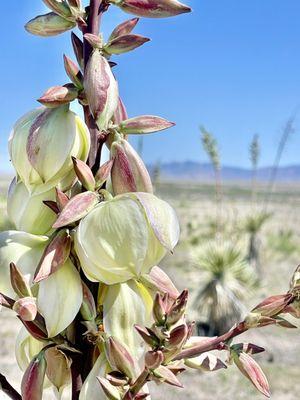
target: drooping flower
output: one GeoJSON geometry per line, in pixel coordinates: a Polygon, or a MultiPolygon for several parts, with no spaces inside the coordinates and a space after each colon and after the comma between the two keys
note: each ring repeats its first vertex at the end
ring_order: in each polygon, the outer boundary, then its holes
{"type": "Polygon", "coordinates": [[[85,274],[92,281],[99,281],[110,285],[127,281],[148,272],[154,266],[165,256],[168,250],[172,251],[177,243],[179,236],[179,226],[175,212],[169,204],[148,193],[132,193],[117,196],[113,199],[101,203],[90,212],[80,223],[75,236],[75,248],[85,274]]]}
{"type": "Polygon", "coordinates": [[[51,188],[44,192],[37,194],[31,194],[23,182],[17,182],[16,177],[12,182],[9,189],[7,203],[7,212],[10,219],[18,230],[38,235],[42,235],[46,234],[50,231],[52,226],[55,221],[56,217],[55,213],[42,202],[48,200],[55,201],[55,188],[51,188]]]}
{"type": "Polygon", "coordinates": [[[70,111],[68,105],[64,105],[53,109],[49,109],[42,107],[29,112],[18,120],[13,129],[9,141],[9,148],[11,159],[19,177],[31,192],[41,192],[58,185],[63,189],[68,188],[73,182],[75,177],[75,173],[73,169],[72,156],[85,161],[88,155],[90,143],[88,128],[76,114],[70,111]]]}

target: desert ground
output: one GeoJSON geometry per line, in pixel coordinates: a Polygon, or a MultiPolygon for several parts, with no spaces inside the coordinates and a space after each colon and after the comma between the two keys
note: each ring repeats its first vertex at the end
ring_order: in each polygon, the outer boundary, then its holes
{"type": "MultiPolygon", "coordinates": [[[[258,286],[245,302],[245,312],[255,306],[260,300],[269,295],[282,293],[287,290],[291,274],[300,261],[300,185],[280,185],[276,189],[269,203],[268,209],[272,214],[259,235],[262,271],[258,286]]],[[[159,182],[155,187],[159,196],[168,201],[176,208],[181,224],[181,240],[174,253],[163,260],[162,266],[176,283],[179,289],[188,288],[191,293],[190,305],[192,318],[197,319],[197,313],[192,309],[193,299],[201,282],[201,273],[195,262],[195,252],[210,240],[210,220],[215,217],[214,188],[212,184],[181,183],[183,184],[159,182]]],[[[247,333],[241,338],[245,342],[253,342],[267,349],[267,351],[256,357],[267,376],[270,382],[273,400],[293,400],[299,398],[300,382],[300,330],[294,329],[289,330],[278,327],[270,327],[247,333]]],[[[227,400],[258,399],[263,398],[239,372],[233,364],[225,370],[208,373],[193,371],[186,374],[182,379],[185,389],[175,389],[171,387],[150,385],[153,399],[176,400],[182,399],[197,400],[227,400]]],[[[250,189],[246,183],[225,184],[223,192],[222,217],[225,228],[224,240],[232,240],[246,250],[248,238],[240,229],[243,219],[253,211],[250,189]]],[[[11,382],[18,387],[21,375],[14,358],[14,342],[19,324],[12,313],[2,310],[0,314],[0,372],[6,375],[11,382]]],[[[7,180],[0,181],[1,207],[0,230],[7,229],[8,225],[5,215],[5,192],[7,188],[7,180]]],[[[262,184],[258,191],[256,207],[261,207],[264,198],[265,188],[262,184]]],[[[44,399],[53,398],[49,393],[44,399]]]]}

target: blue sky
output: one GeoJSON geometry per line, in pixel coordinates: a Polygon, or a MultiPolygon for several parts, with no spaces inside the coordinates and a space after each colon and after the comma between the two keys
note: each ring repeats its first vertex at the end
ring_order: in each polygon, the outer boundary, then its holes
{"type": "MultiPolygon", "coordinates": [[[[193,13],[170,19],[155,20],[149,19],[141,20],[135,32],[151,37],[152,41],[133,52],[118,57],[118,66],[115,70],[120,85],[120,89],[130,116],[141,114],[154,114],[163,116],[177,123],[176,127],[164,132],[145,137],[144,144],[144,157],[147,162],[181,160],[193,160],[206,161],[206,157],[201,148],[198,126],[202,124],[215,133],[221,148],[223,164],[248,167],[248,145],[254,133],[260,134],[262,149],[261,165],[271,165],[283,125],[288,117],[300,104],[300,0],[187,0],[186,3],[193,7],[193,13]]],[[[6,1],[1,4],[2,32],[0,67],[0,78],[2,97],[0,112],[0,170],[9,168],[6,142],[11,127],[17,118],[38,104],[34,101],[50,86],[67,83],[62,63],[62,53],[72,56],[69,33],[47,39],[31,36],[24,31],[23,26],[26,21],[47,10],[41,0],[23,0],[12,2],[6,1]]],[[[297,129],[286,150],[281,164],[300,163],[300,114],[296,125],[297,129]]],[[[107,35],[115,25],[129,16],[112,7],[103,20],[103,32],[107,35]]]]}

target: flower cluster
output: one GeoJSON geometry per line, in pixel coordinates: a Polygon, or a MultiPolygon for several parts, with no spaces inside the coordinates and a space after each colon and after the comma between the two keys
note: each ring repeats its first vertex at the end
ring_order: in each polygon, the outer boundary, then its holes
{"type": "MultiPolygon", "coordinates": [[[[91,0],[89,6],[84,9],[81,0],[43,0],[52,12],[37,17],[26,24],[26,30],[38,36],[53,36],[78,26],[83,34],[83,41],[72,32],[72,43],[77,62],[64,55],[64,68],[71,82],[50,88],[38,99],[42,107],[29,112],[15,124],[9,140],[9,151],[16,175],[9,189],[7,211],[16,229],[0,233],[0,304],[16,313],[23,325],[16,342],[16,359],[24,374],[21,387],[23,400],[41,400],[44,388],[52,387],[56,396],[84,400],[139,400],[150,398],[147,383],[151,381],[182,387],[177,375],[189,367],[211,372],[227,366],[209,350],[225,350],[229,353],[228,362],[233,361],[261,392],[268,396],[269,390],[265,377],[250,355],[262,350],[258,346],[241,344],[231,345],[232,338],[250,328],[273,324],[289,327],[289,323],[278,314],[288,312],[299,317],[297,283],[287,295],[270,298],[260,305],[240,324],[220,338],[197,338],[192,336],[193,326],[185,317],[188,294],[186,290],[180,294],[166,274],[157,266],[167,253],[172,252],[179,239],[179,224],[174,210],[169,204],[155,196],[147,168],[128,140],[129,135],[149,134],[169,128],[174,124],[161,117],[146,115],[129,118],[119,93],[118,84],[112,69],[115,65],[110,58],[135,49],[150,40],[132,32],[139,18],[127,20],[116,27],[106,42],[98,32],[99,18],[112,5],[137,16],[156,18],[169,17],[188,12],[190,8],[174,0],[91,0]],[[85,121],[70,110],[70,103],[76,100],[83,106],[85,121]],[[104,142],[110,150],[110,158],[107,162],[101,164],[101,152],[104,142]]],[[[19,399],[17,392],[3,381],[12,398],[19,399]]]]}

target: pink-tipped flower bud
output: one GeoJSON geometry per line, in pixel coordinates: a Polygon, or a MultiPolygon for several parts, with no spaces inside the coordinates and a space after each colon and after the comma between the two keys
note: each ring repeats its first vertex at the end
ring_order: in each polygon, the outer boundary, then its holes
{"type": "Polygon", "coordinates": [[[270,317],[276,316],[277,314],[281,313],[288,304],[292,302],[293,298],[293,296],[290,292],[286,294],[273,296],[267,298],[257,305],[251,312],[260,314],[261,316],[270,317]]]}
{"type": "Polygon", "coordinates": [[[68,18],[72,17],[71,11],[70,8],[65,0],[43,0],[43,1],[47,7],[55,13],[61,16],[68,19],[68,18]]]}
{"type": "Polygon", "coordinates": [[[39,263],[36,269],[34,277],[34,283],[38,283],[47,278],[58,270],[61,266],[65,264],[69,257],[71,248],[71,238],[67,230],[59,230],[54,236],[50,242],[46,247],[43,253],[39,263]]]}
{"type": "Polygon", "coordinates": [[[43,351],[33,358],[25,372],[22,381],[21,386],[22,400],[42,400],[43,394],[43,388],[46,371],[47,364],[45,358],[44,351],[43,351]]]}
{"type": "Polygon", "coordinates": [[[148,115],[144,115],[125,120],[120,123],[117,129],[124,134],[146,134],[161,131],[169,128],[175,125],[174,123],[162,118],[156,116],[148,115]]]}
{"type": "Polygon", "coordinates": [[[97,377],[97,381],[98,380],[103,391],[105,395],[105,398],[109,400],[121,400],[122,396],[121,397],[121,392],[114,386],[105,378],[101,377],[97,377]]]}
{"type": "Polygon", "coordinates": [[[122,139],[121,140],[114,142],[111,147],[111,156],[114,161],[111,173],[112,184],[113,190],[116,195],[131,192],[144,192],[153,193],[153,189],[150,176],[142,160],[130,144],[126,140],[122,139]]]}
{"type": "Polygon", "coordinates": [[[112,32],[110,36],[108,41],[110,42],[115,39],[121,36],[127,35],[132,32],[132,31],[137,24],[139,20],[139,18],[132,18],[134,19],[127,20],[124,22],[118,25],[112,32]]]}
{"type": "Polygon", "coordinates": [[[165,323],[166,319],[166,310],[165,305],[163,301],[162,297],[160,293],[157,293],[154,300],[153,307],[153,315],[155,322],[159,325],[161,325],[165,323]]]}
{"type": "Polygon", "coordinates": [[[13,262],[11,263],[10,264],[10,272],[11,284],[16,294],[20,297],[25,297],[32,296],[31,290],[30,287],[28,280],[22,273],[13,262]]]}
{"type": "Polygon", "coordinates": [[[69,201],[60,214],[53,226],[55,229],[67,226],[81,219],[89,213],[99,202],[99,196],[96,192],[87,191],[89,192],[84,192],[77,195],[70,199],[69,201]]]}
{"type": "Polygon", "coordinates": [[[150,39],[142,36],[141,35],[129,34],[128,34],[116,38],[108,42],[104,47],[105,52],[109,54],[116,54],[116,55],[125,53],[133,50],[141,46],[145,43],[151,40],[150,39]]]}
{"type": "Polygon", "coordinates": [[[67,104],[71,102],[77,98],[78,94],[78,89],[72,84],[67,84],[63,86],[55,86],[48,89],[38,100],[40,103],[49,108],[55,108],[61,106],[59,105],[67,104]]]}
{"type": "Polygon", "coordinates": [[[37,312],[37,306],[35,298],[31,297],[25,297],[20,299],[19,299],[15,302],[13,306],[13,310],[18,314],[23,321],[32,321],[36,318],[37,312]]]}
{"type": "Polygon", "coordinates": [[[67,74],[70,79],[79,90],[83,89],[83,77],[81,72],[77,65],[68,57],[65,54],[64,57],[64,64],[65,70],[67,74]]]}
{"type": "Polygon", "coordinates": [[[73,32],[71,34],[71,38],[73,50],[76,57],[76,59],[81,69],[83,70],[84,66],[83,47],[83,43],[79,37],[73,32]]]}
{"type": "Polygon", "coordinates": [[[96,121],[99,131],[107,129],[109,123],[113,116],[118,104],[118,86],[107,60],[101,54],[99,49],[94,49],[87,64],[84,82],[84,88],[91,112],[96,121]]]}
{"type": "Polygon", "coordinates": [[[94,298],[90,290],[84,282],[82,282],[83,295],[83,299],[81,309],[80,307],[80,312],[85,322],[86,321],[91,321],[95,319],[97,315],[96,307],[94,298]]]}
{"type": "Polygon", "coordinates": [[[249,379],[251,383],[255,386],[257,390],[267,397],[270,397],[270,390],[268,382],[266,377],[260,367],[254,359],[248,354],[244,352],[238,353],[234,352],[232,353],[234,362],[239,369],[245,377],[249,379]]]}
{"type": "Polygon", "coordinates": [[[116,339],[112,337],[110,337],[105,344],[105,351],[107,359],[112,368],[116,369],[124,374],[130,378],[134,378],[136,374],[136,364],[134,359],[127,349],[116,339]]]}
{"type": "Polygon", "coordinates": [[[173,305],[170,309],[167,316],[167,323],[169,326],[174,325],[182,318],[185,312],[188,299],[188,291],[184,290],[177,299],[174,303],[173,305]]]}
{"type": "Polygon", "coordinates": [[[25,29],[30,33],[39,36],[45,36],[45,37],[58,35],[71,29],[75,27],[76,23],[72,20],[68,20],[53,12],[43,15],[38,16],[31,20],[25,25],[25,29]]]}
{"type": "Polygon", "coordinates": [[[178,15],[183,13],[187,13],[191,11],[191,8],[181,3],[176,0],[113,0],[112,2],[119,7],[124,11],[138,16],[152,18],[159,18],[170,17],[178,15]]]}
{"type": "Polygon", "coordinates": [[[89,190],[90,191],[94,191],[95,189],[96,182],[92,172],[88,165],[84,162],[80,160],[75,157],[72,157],[72,159],[74,167],[75,172],[79,180],[85,189],[89,190]]]}
{"type": "Polygon", "coordinates": [[[150,369],[155,369],[159,367],[162,363],[164,360],[164,356],[162,352],[163,351],[158,350],[156,351],[148,351],[145,355],[145,366],[150,369]]]}
{"type": "Polygon", "coordinates": [[[188,336],[189,330],[188,326],[186,324],[182,324],[173,329],[170,333],[170,336],[168,342],[170,348],[180,348],[186,341],[188,336]]]}

